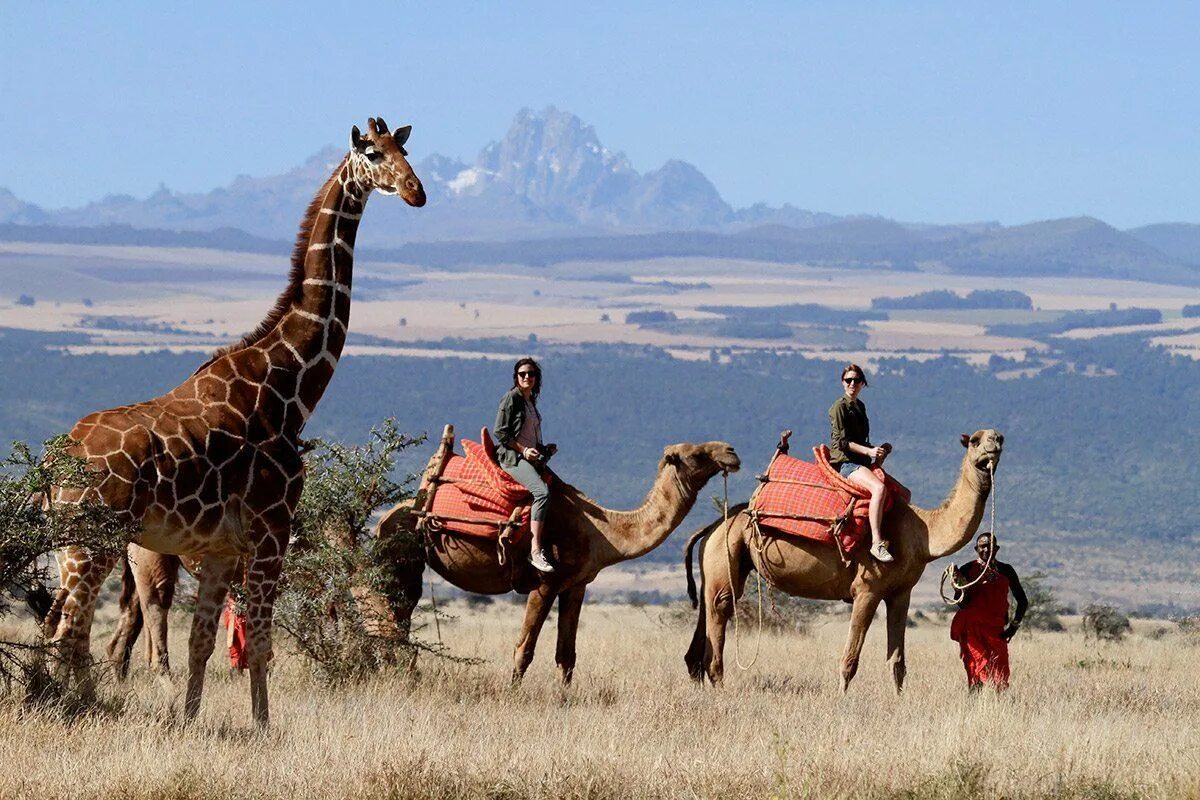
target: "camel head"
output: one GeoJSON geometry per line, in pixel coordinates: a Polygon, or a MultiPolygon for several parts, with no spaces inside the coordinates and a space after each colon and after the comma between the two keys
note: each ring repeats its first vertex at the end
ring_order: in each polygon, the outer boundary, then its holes
{"type": "Polygon", "coordinates": [[[672,466],[677,469],[681,480],[691,488],[697,490],[712,477],[721,472],[737,472],[740,468],[741,462],[733,447],[728,443],[717,441],[702,443],[680,443],[665,447],[659,469],[672,466]]]}
{"type": "Polygon", "coordinates": [[[967,451],[965,458],[975,469],[984,475],[988,475],[997,468],[1003,448],[1004,436],[998,431],[994,429],[981,429],[970,435],[961,434],[961,443],[967,451]]]}
{"type": "Polygon", "coordinates": [[[405,126],[390,133],[383,118],[369,118],[368,123],[368,133],[364,136],[356,125],[352,128],[350,139],[351,147],[349,157],[353,163],[355,179],[369,191],[375,189],[386,195],[399,194],[410,206],[421,207],[426,203],[426,196],[421,182],[414,173],[406,158],[407,152],[403,146],[411,133],[411,126],[405,126]]]}

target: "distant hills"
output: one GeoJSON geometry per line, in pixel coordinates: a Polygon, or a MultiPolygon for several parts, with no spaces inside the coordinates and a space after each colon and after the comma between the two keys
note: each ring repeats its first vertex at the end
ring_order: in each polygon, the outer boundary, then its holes
{"type": "MultiPolygon", "coordinates": [[[[495,262],[542,264],[565,260],[622,260],[670,256],[723,257],[845,267],[881,267],[904,270],[933,269],[963,274],[1073,276],[1137,279],[1189,285],[1200,285],[1200,225],[1162,224],[1122,232],[1095,218],[1082,217],[1007,227],[994,223],[959,225],[915,225],[869,216],[847,217],[762,204],[735,210],[695,166],[675,159],[650,172],[638,173],[623,154],[605,148],[592,128],[574,115],[550,107],[540,112],[521,110],[503,138],[484,147],[471,163],[434,153],[415,165],[430,199],[419,213],[392,202],[375,201],[358,241],[379,256],[442,267],[495,262]]],[[[281,176],[244,177],[206,193],[180,194],[163,187],[144,199],[116,194],[78,208],[46,210],[0,189],[0,239],[68,242],[206,247],[285,254],[305,206],[345,151],[330,146],[281,176]]]]}

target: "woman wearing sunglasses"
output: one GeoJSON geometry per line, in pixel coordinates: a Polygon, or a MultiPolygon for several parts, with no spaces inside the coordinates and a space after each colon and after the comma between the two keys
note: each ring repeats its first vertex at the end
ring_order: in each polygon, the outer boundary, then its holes
{"type": "Polygon", "coordinates": [[[890,444],[871,445],[869,435],[869,422],[864,403],[857,397],[868,384],[863,369],[856,364],[847,364],[842,371],[843,394],[829,409],[831,428],[831,465],[838,469],[847,479],[870,493],[869,518],[872,539],[871,556],[882,562],[892,562],[893,558],[881,534],[882,512],[885,485],[870,468],[882,464],[892,449],[890,444]]]}
{"type": "Polygon", "coordinates": [[[549,489],[541,474],[548,460],[557,450],[556,445],[542,443],[541,425],[542,419],[536,404],[541,388],[541,368],[535,360],[527,357],[517,361],[513,371],[513,387],[501,399],[493,430],[498,444],[497,457],[502,468],[532,493],[531,526],[532,545],[529,561],[537,570],[548,573],[554,571],[543,550],[543,527],[549,499],[549,489]]]}

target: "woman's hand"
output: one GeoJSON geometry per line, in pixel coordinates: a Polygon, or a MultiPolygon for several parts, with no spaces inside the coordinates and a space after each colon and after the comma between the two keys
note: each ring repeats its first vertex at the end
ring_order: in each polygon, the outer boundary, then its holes
{"type": "Polygon", "coordinates": [[[536,447],[527,447],[521,452],[524,458],[529,461],[533,461],[540,460],[540,454],[536,447]]]}
{"type": "Polygon", "coordinates": [[[882,463],[890,452],[890,447],[881,445],[871,449],[870,455],[876,463],[882,463]]]}

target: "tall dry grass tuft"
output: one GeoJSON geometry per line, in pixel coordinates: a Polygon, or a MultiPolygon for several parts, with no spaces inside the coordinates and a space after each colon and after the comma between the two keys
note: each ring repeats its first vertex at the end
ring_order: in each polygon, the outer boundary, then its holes
{"type": "MultiPolygon", "coordinates": [[[[129,684],[104,683],[101,694],[121,713],[67,719],[5,701],[0,707],[1,798],[294,798],[648,798],[833,797],[855,798],[1088,797],[1173,797],[1200,796],[1200,691],[1192,664],[1196,653],[1176,630],[1151,639],[1156,623],[1137,621],[1121,644],[1084,639],[1076,618],[1065,633],[1021,633],[1013,644],[1014,684],[1009,694],[968,696],[956,650],[942,621],[928,620],[909,630],[909,685],[903,697],[894,697],[885,665],[882,625],[876,625],[867,642],[865,663],[848,695],[838,693],[836,666],[845,631],[843,616],[821,616],[806,636],[766,632],[758,665],[747,673],[732,668],[722,691],[691,685],[681,658],[691,634],[687,619],[645,608],[593,605],[584,612],[576,684],[565,691],[556,682],[551,645],[542,650],[523,686],[509,688],[510,655],[520,618],[520,609],[501,603],[479,608],[456,607],[458,619],[443,626],[446,643],[456,654],[484,659],[478,666],[425,659],[415,676],[392,670],[360,684],[327,689],[281,644],[271,683],[274,725],[266,735],[253,731],[243,677],[230,675],[214,657],[204,709],[195,725],[180,725],[181,675],[165,683],[138,669],[129,684]]],[[[179,617],[173,644],[182,653],[187,629],[179,617]]],[[[754,628],[743,626],[744,647],[753,645],[754,628]]],[[[108,634],[98,623],[96,640],[108,634]]]]}

